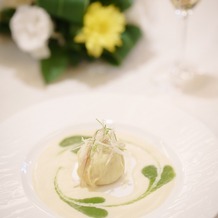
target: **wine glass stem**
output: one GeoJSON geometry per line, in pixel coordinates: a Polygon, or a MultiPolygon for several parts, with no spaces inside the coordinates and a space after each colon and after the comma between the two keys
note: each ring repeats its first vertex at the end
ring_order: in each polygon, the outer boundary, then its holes
{"type": "Polygon", "coordinates": [[[183,15],[182,18],[182,27],[181,44],[180,53],[178,63],[179,66],[184,66],[186,62],[186,58],[187,46],[187,40],[188,24],[188,15],[183,15]]]}

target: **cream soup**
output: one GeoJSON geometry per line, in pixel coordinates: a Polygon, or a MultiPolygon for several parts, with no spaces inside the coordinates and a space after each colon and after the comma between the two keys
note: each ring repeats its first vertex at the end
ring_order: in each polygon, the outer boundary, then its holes
{"type": "Polygon", "coordinates": [[[125,174],[116,182],[110,185],[102,186],[92,189],[80,187],[80,180],[77,174],[77,152],[79,148],[75,149],[80,143],[81,137],[89,137],[93,133],[85,130],[83,131],[73,131],[70,133],[63,133],[49,141],[45,143],[45,147],[36,160],[34,164],[33,175],[33,183],[35,191],[41,200],[52,210],[58,215],[65,218],[82,217],[92,217],[96,218],[111,217],[115,218],[122,217],[129,217],[129,214],[134,214],[134,217],[140,217],[150,212],[159,206],[169,195],[175,183],[175,173],[171,163],[167,157],[155,146],[148,142],[145,138],[119,132],[117,132],[117,136],[125,143],[126,149],[124,153],[125,163],[125,174]]]}

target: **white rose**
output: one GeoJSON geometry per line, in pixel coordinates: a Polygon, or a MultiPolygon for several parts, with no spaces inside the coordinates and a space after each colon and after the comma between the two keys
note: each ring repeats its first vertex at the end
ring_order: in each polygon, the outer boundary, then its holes
{"type": "Polygon", "coordinates": [[[18,7],[15,13],[10,21],[10,27],[12,34],[14,40],[20,49],[31,54],[35,58],[40,59],[49,57],[50,53],[48,46],[48,41],[53,31],[53,24],[51,19],[47,12],[42,8],[35,6],[29,6],[25,5],[27,6],[22,6],[18,7]]]}

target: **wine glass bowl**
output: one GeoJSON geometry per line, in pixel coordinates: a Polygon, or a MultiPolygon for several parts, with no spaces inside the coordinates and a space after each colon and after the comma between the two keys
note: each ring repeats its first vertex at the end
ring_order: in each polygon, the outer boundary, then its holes
{"type": "Polygon", "coordinates": [[[175,11],[176,15],[181,15],[179,16],[185,17],[190,14],[192,14],[192,11],[193,9],[197,4],[200,0],[170,0],[172,4],[175,8],[176,9],[175,11]]]}
{"type": "Polygon", "coordinates": [[[193,8],[194,8],[199,1],[200,0],[171,0],[172,3],[176,9],[181,10],[189,10],[193,8]]]}

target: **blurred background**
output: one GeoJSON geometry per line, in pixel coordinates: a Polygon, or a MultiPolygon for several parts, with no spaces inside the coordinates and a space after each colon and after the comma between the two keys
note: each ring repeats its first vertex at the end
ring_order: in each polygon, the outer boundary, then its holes
{"type": "Polygon", "coordinates": [[[218,5],[218,0],[201,0],[194,10],[188,21],[187,53],[187,59],[196,67],[206,74],[204,81],[197,89],[193,89],[183,92],[179,90],[174,90],[169,93],[164,91],[153,82],[152,78],[156,71],[160,71],[161,67],[164,63],[171,62],[177,57],[180,50],[181,40],[181,19],[175,15],[175,10],[169,0],[164,1],[156,0],[135,0],[133,5],[129,10],[125,12],[128,22],[139,25],[143,31],[143,36],[125,60],[121,66],[117,67],[112,66],[99,61],[91,63],[82,63],[77,67],[71,68],[58,80],[48,85],[45,84],[40,73],[39,63],[27,54],[19,50],[13,41],[2,36],[0,38],[0,97],[1,101],[0,120],[1,122],[15,113],[29,106],[45,100],[70,94],[91,93],[89,92],[137,94],[148,96],[160,97],[170,99],[175,104],[190,113],[204,122],[218,134],[217,121],[214,117],[218,110],[218,15],[217,11],[218,5]]]}

